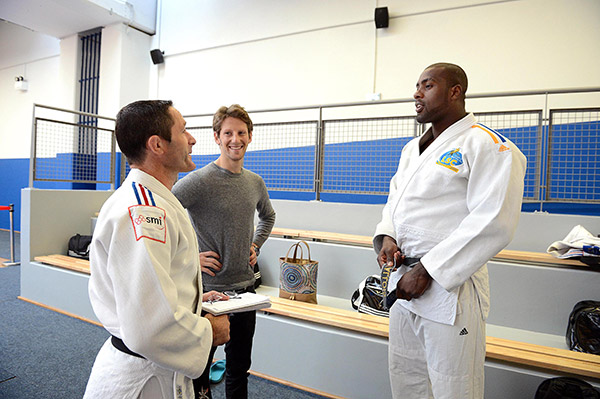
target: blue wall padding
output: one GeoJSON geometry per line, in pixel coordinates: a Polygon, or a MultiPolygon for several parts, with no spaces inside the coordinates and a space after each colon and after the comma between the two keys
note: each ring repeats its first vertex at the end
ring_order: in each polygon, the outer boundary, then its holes
{"type": "MultiPolygon", "coordinates": [[[[20,232],[21,192],[22,188],[28,187],[29,175],[29,159],[0,159],[0,170],[2,174],[3,185],[0,189],[0,205],[7,206],[11,204],[15,204],[14,215],[14,229],[20,232]]],[[[0,228],[9,230],[10,225],[8,211],[0,211],[0,228]]]]}

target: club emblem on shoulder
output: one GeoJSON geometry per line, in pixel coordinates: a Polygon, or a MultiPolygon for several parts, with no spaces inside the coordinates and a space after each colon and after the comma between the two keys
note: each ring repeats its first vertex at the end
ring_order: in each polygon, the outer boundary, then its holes
{"type": "Polygon", "coordinates": [[[436,163],[437,164],[447,168],[454,172],[458,172],[459,168],[458,167],[463,164],[462,154],[460,152],[460,148],[456,148],[443,154],[436,163]]]}

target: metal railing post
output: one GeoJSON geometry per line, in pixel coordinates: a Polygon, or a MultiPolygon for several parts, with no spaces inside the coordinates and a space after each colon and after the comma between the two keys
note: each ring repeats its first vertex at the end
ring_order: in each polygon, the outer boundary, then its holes
{"type": "Polygon", "coordinates": [[[10,204],[9,207],[10,229],[9,233],[10,237],[10,249],[11,253],[10,257],[10,262],[3,262],[4,267],[5,266],[13,266],[18,265],[21,263],[19,262],[15,262],[15,251],[14,244],[15,246],[14,237],[14,220],[13,216],[14,210],[14,204],[10,204]]]}
{"type": "Polygon", "coordinates": [[[324,130],[322,112],[323,114],[323,108],[319,106],[319,119],[317,128],[317,132],[315,154],[315,174],[314,178],[315,192],[315,198],[317,201],[321,201],[320,194],[321,194],[324,170],[324,164],[323,166],[324,156],[324,130]]]}

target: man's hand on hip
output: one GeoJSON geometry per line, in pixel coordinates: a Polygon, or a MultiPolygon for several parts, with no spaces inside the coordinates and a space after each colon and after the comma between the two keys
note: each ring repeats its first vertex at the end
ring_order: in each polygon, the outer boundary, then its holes
{"type": "Polygon", "coordinates": [[[201,271],[211,276],[215,276],[215,273],[221,270],[222,265],[219,261],[220,256],[216,252],[212,251],[208,251],[204,252],[200,252],[199,257],[200,261],[201,271]]]}

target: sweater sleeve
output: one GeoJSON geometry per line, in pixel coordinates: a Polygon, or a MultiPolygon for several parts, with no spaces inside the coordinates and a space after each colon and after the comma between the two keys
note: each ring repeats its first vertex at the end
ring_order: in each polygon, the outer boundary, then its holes
{"type": "Polygon", "coordinates": [[[269,236],[274,226],[276,217],[276,213],[272,206],[265,183],[260,177],[260,199],[257,204],[258,222],[253,238],[253,242],[260,247],[262,246],[269,236]]]}

